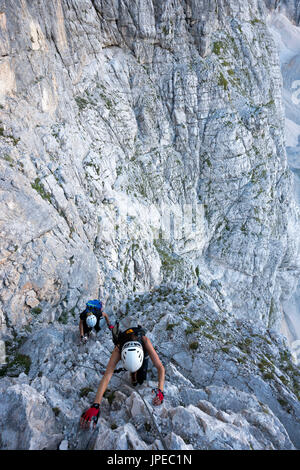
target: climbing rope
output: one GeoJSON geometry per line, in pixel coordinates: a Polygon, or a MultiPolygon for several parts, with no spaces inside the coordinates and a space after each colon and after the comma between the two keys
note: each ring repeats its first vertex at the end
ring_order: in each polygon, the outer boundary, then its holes
{"type": "Polygon", "coordinates": [[[154,418],[153,410],[152,412],[148,407],[148,405],[142,396],[137,389],[134,389],[127,384],[124,383],[126,387],[127,387],[136,392],[137,392],[140,397],[145,405],[146,408],[149,414],[150,418],[160,437],[160,439],[164,448],[164,450],[169,450],[166,444],[161,432],[158,427],[155,419],[154,418]]]}

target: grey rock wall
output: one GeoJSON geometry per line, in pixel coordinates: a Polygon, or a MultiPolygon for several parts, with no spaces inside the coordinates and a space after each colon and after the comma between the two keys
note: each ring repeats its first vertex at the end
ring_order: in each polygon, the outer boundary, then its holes
{"type": "Polygon", "coordinates": [[[266,5],[271,11],[275,11],[283,14],[293,22],[294,24],[299,25],[300,21],[300,4],[299,0],[265,0],[266,5]]]}
{"type": "Polygon", "coordinates": [[[105,2],[81,0],[69,2],[3,2],[2,14],[1,107],[1,143],[2,273],[1,304],[3,323],[14,327],[29,323],[32,317],[32,302],[43,311],[42,319],[58,319],[65,310],[81,310],[84,297],[103,295],[109,309],[133,290],[142,291],[169,279],[178,280],[187,286],[204,279],[221,283],[234,314],[263,319],[264,323],[281,326],[281,300],[290,295],[298,277],[298,220],[290,194],[291,177],[287,168],[283,138],[280,72],[276,48],[265,24],[264,10],[260,2],[191,2],[105,2]],[[158,238],[162,217],[171,207],[179,224],[177,233],[166,231],[158,238]],[[181,233],[182,214],[188,215],[188,208],[196,214],[196,229],[181,233]]]}
{"type": "MultiPolygon", "coordinates": [[[[297,428],[299,416],[297,374],[279,335],[282,319],[282,305],[295,289],[299,276],[299,216],[291,189],[293,180],[286,160],[280,65],[276,46],[266,24],[266,9],[263,1],[133,1],[63,0],[48,1],[0,1],[0,234],[0,307],[1,337],[5,342],[8,360],[1,372],[1,421],[8,432],[2,436],[1,448],[69,448],[156,449],[162,446],[147,420],[143,400],[115,379],[111,388],[120,388],[117,402],[104,399],[99,426],[106,432],[106,442],[88,434],[77,435],[78,417],[92,399],[102,372],[95,373],[94,360],[104,368],[112,345],[109,337],[91,343],[85,352],[77,349],[78,315],[89,298],[100,297],[113,320],[129,313],[144,323],[169,370],[166,391],[171,401],[157,411],[157,424],[165,429],[164,438],[170,448],[243,448],[286,449],[299,447],[297,428]],[[258,327],[244,332],[249,341],[272,332],[267,359],[260,356],[261,342],[243,344],[238,331],[244,323],[258,327]],[[161,284],[175,283],[181,292],[163,303],[157,290],[161,284]],[[18,429],[18,423],[9,424],[12,402],[20,397],[20,416],[24,417],[24,427],[18,429]],[[193,300],[193,288],[198,300],[178,322],[180,299],[186,295],[187,303],[193,300]],[[200,326],[214,322],[225,321],[218,334],[206,337],[200,326]],[[182,328],[197,320],[193,348],[182,328]],[[135,292],[150,296],[145,305],[130,304],[135,292]],[[229,341],[230,347],[223,357],[218,349],[229,341]],[[237,401],[243,392],[237,409],[229,399],[231,392],[237,401]],[[201,353],[192,351],[201,340],[205,343],[201,353]],[[179,429],[183,417],[188,426],[179,429]],[[22,445],[20,431],[27,435],[22,445]],[[164,331],[175,331],[166,339],[164,331]],[[167,330],[166,320],[175,325],[167,330]],[[224,397],[222,404],[215,396],[224,397]]],[[[140,392],[149,402],[155,374],[140,392]]]]}
{"type": "MultiPolygon", "coordinates": [[[[300,158],[300,139],[299,141],[300,129],[299,125],[300,107],[299,93],[300,89],[299,72],[300,42],[300,28],[297,26],[283,14],[279,8],[268,16],[268,23],[278,49],[280,61],[283,85],[283,101],[285,113],[285,136],[288,164],[293,173],[294,180],[292,189],[299,206],[300,196],[299,174],[300,158]]],[[[299,347],[300,330],[299,299],[299,281],[298,286],[291,299],[287,299],[283,304],[283,308],[285,320],[284,332],[290,341],[291,347],[296,354],[299,347]]]]}
{"type": "Polygon", "coordinates": [[[133,389],[128,372],[115,373],[100,405],[100,418],[96,430],[80,430],[79,425],[80,414],[93,402],[98,385],[114,346],[108,329],[101,330],[97,336],[93,334],[88,343],[80,346],[78,340],[78,324],[75,320],[67,325],[45,326],[23,340],[17,354],[27,357],[27,370],[19,375],[22,365],[20,360],[7,368],[6,375],[0,382],[0,431],[2,438],[2,449],[24,448],[41,449],[55,448],[109,450],[219,449],[228,450],[288,450],[299,448],[300,411],[299,406],[299,369],[294,365],[285,341],[275,330],[265,329],[261,323],[237,319],[221,311],[211,302],[203,288],[182,289],[178,286],[161,286],[150,293],[140,295],[128,301],[118,318],[123,328],[130,317],[144,326],[165,367],[166,375],[164,404],[159,407],[153,407],[151,390],[157,386],[157,372],[150,360],[147,381],[133,389]],[[27,439],[21,439],[25,431],[27,439]],[[23,426],[18,425],[18,416],[23,426]]]}

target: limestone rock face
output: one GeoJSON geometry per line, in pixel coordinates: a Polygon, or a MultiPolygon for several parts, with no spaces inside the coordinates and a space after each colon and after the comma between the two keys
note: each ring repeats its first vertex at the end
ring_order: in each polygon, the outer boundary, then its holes
{"type": "MultiPolygon", "coordinates": [[[[300,28],[287,13],[283,14],[281,8],[278,8],[269,14],[267,23],[276,43],[279,54],[282,77],[283,77],[283,88],[282,93],[285,112],[285,136],[288,164],[293,173],[293,191],[299,206],[300,198],[300,163],[299,159],[300,145],[300,82],[299,78],[300,66],[300,28]]],[[[297,289],[291,298],[287,299],[283,302],[284,322],[283,328],[284,334],[288,337],[291,347],[295,354],[299,353],[300,340],[300,284],[298,280],[297,289]]]]}
{"type": "Polygon", "coordinates": [[[48,2],[42,4],[16,1],[4,2],[1,26],[3,54],[1,88],[1,251],[2,281],[0,292],[4,323],[18,327],[30,324],[37,308],[42,322],[57,320],[72,310],[78,313],[84,304],[83,297],[103,296],[109,310],[134,290],[147,290],[163,281],[176,280],[187,286],[206,280],[216,280],[230,308],[236,315],[262,319],[265,324],[280,327],[282,302],[295,287],[299,267],[298,218],[290,192],[291,176],[287,168],[284,145],[280,71],[276,48],[265,23],[265,10],[260,1],[220,2],[216,8],[210,1],[161,2],[141,0],[138,4],[121,0],[110,2],[83,0],[48,2]]]}
{"type": "Polygon", "coordinates": [[[284,15],[295,24],[299,26],[300,20],[300,5],[299,0],[265,0],[266,6],[272,11],[274,11],[284,15]]]}
{"type": "Polygon", "coordinates": [[[134,316],[136,323],[142,324],[165,366],[166,375],[164,403],[158,407],[153,406],[151,390],[157,386],[157,371],[150,361],[147,381],[140,386],[132,387],[129,374],[125,371],[114,374],[102,400],[100,416],[96,430],[79,430],[80,414],[93,403],[96,391],[114,346],[108,329],[93,334],[86,345],[79,345],[77,324],[47,326],[30,335],[19,349],[19,356],[30,358],[30,369],[18,376],[11,367],[0,383],[1,404],[0,408],[2,445],[3,449],[26,448],[94,449],[98,450],[231,449],[241,450],[260,449],[292,449],[300,447],[299,436],[300,415],[299,396],[300,375],[281,336],[257,323],[238,320],[224,312],[207,307],[205,293],[199,289],[184,290],[175,286],[161,286],[150,294],[139,295],[127,303],[126,312],[120,313],[119,320],[122,325],[129,315],[134,316]]]}
{"type": "MultiPolygon", "coordinates": [[[[281,73],[277,47],[266,22],[267,12],[279,6],[257,0],[182,0],[138,0],[59,0],[46,2],[9,0],[2,2],[0,17],[0,306],[1,340],[5,341],[7,362],[1,370],[1,394],[8,390],[0,410],[7,432],[2,439],[2,448],[108,448],[115,449],[254,448],[287,449],[299,446],[296,368],[290,362],[280,334],[283,306],[297,286],[299,275],[299,212],[291,189],[293,179],[286,160],[281,73]],[[155,411],[154,425],[143,399],[151,406],[151,390],[155,385],[155,375],[140,390],[141,396],[114,378],[102,405],[99,427],[106,440],[77,431],[79,414],[90,404],[113,345],[108,331],[103,331],[82,350],[77,345],[79,315],[89,298],[101,298],[111,319],[142,321],[168,368],[166,404],[155,411]],[[16,424],[8,425],[14,397],[21,395],[20,416],[24,417],[24,443],[16,424]],[[39,403],[32,420],[32,401],[39,403]],[[45,416],[39,408],[45,398],[45,416]],[[189,425],[178,425],[183,417],[189,425]],[[215,395],[226,398],[219,403],[215,395]],[[160,437],[156,425],[165,433],[160,437]]],[[[283,2],[297,24],[298,3],[283,2]]]]}
{"type": "Polygon", "coordinates": [[[5,387],[6,383],[2,382],[0,385],[0,394],[1,398],[0,411],[1,417],[7,417],[7,421],[1,421],[1,448],[8,449],[38,450],[45,449],[56,449],[58,444],[62,438],[62,434],[55,432],[55,416],[53,412],[43,396],[30,386],[23,383],[19,383],[5,387]]]}

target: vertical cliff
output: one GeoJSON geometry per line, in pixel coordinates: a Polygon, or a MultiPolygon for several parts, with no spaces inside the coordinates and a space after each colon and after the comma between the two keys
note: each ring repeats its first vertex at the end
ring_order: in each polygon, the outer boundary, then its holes
{"type": "MultiPolygon", "coordinates": [[[[285,139],[287,154],[288,164],[293,173],[294,181],[292,192],[294,192],[296,200],[299,206],[300,196],[299,163],[300,107],[299,93],[300,87],[299,75],[300,41],[300,29],[296,20],[293,16],[294,9],[291,6],[292,2],[286,2],[284,10],[281,1],[276,9],[272,9],[268,17],[268,23],[276,44],[279,54],[282,77],[283,77],[283,101],[285,113],[285,139]]],[[[292,348],[296,354],[299,347],[300,330],[299,299],[299,282],[298,286],[292,297],[287,301],[283,302],[284,318],[284,331],[290,342],[292,348]]]]}
{"type": "MultiPolygon", "coordinates": [[[[292,189],[293,179],[286,157],[281,71],[277,47],[266,23],[267,7],[260,0],[53,0],[46,2],[19,0],[0,0],[0,268],[0,311],[1,333],[11,357],[2,375],[0,390],[3,395],[1,413],[8,429],[2,440],[1,448],[20,447],[20,427],[7,425],[12,402],[19,399],[27,448],[55,448],[64,436],[73,448],[84,448],[89,442],[76,436],[77,402],[84,407],[91,392],[78,396],[79,388],[95,388],[99,377],[94,371],[70,373],[76,364],[93,368],[98,360],[104,368],[111,346],[110,338],[94,341],[89,350],[79,352],[76,342],[79,314],[87,299],[101,296],[112,319],[130,314],[144,323],[165,363],[170,364],[167,389],[171,397],[159,419],[167,421],[168,445],[173,448],[284,448],[298,446],[298,375],[279,333],[283,317],[283,307],[299,280],[299,214],[292,189]],[[33,404],[47,405],[44,417],[49,423],[38,436],[40,417],[30,422],[33,404]],[[190,424],[181,435],[179,423],[186,418],[190,424]],[[173,361],[174,343],[178,349],[178,359],[173,361]],[[178,324],[184,329],[182,344],[178,324]],[[200,399],[202,412],[194,409],[200,399]],[[206,337],[204,324],[211,330],[206,337]],[[223,403],[216,396],[224,394],[223,403]],[[38,362],[34,351],[40,351],[38,362]]],[[[102,425],[111,448],[160,448],[152,433],[143,435],[134,411],[143,409],[138,398],[122,389],[118,399],[126,404],[126,413],[106,401],[102,425]]],[[[297,3],[285,2],[294,21],[299,23],[297,3]]],[[[279,6],[267,1],[270,10],[279,6]]],[[[95,449],[105,445],[98,440],[95,449]]]]}
{"type": "Polygon", "coordinates": [[[104,2],[87,0],[40,3],[22,1],[2,2],[1,27],[1,133],[2,285],[1,289],[2,323],[19,326],[29,323],[34,308],[42,309],[42,320],[58,318],[64,310],[80,309],[84,297],[98,295],[98,288],[111,307],[130,292],[147,290],[165,280],[172,279],[186,285],[217,282],[224,291],[228,307],[234,314],[260,319],[266,324],[280,326],[281,301],[290,291],[298,275],[297,218],[290,193],[291,177],[287,167],[284,145],[280,71],[276,48],[265,23],[265,13],[261,2],[188,1],[184,2],[104,2]]]}

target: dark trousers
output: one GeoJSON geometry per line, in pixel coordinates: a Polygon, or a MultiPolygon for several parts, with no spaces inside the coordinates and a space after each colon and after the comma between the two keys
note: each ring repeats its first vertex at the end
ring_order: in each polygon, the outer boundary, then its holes
{"type": "MultiPolygon", "coordinates": [[[[83,329],[84,335],[89,335],[89,334],[92,330],[92,328],[88,327],[85,321],[83,321],[83,329]]],[[[96,331],[96,332],[100,331],[101,328],[100,327],[99,320],[97,320],[97,322],[94,328],[96,331]]]]}
{"type": "Polygon", "coordinates": [[[149,356],[146,356],[143,361],[143,363],[141,367],[137,372],[137,381],[140,385],[141,384],[146,380],[148,367],[148,362],[149,356]]]}

